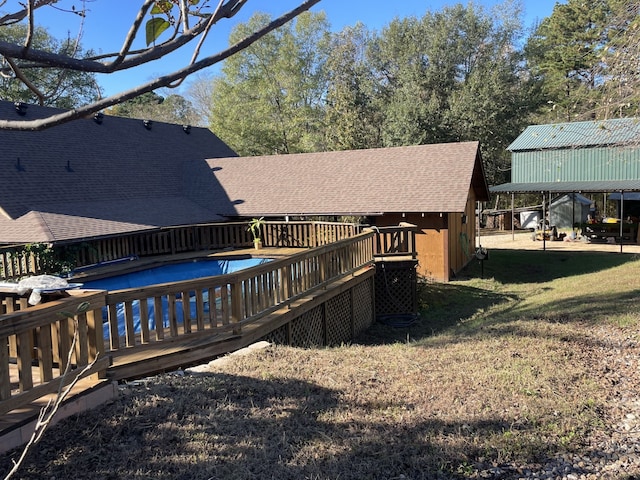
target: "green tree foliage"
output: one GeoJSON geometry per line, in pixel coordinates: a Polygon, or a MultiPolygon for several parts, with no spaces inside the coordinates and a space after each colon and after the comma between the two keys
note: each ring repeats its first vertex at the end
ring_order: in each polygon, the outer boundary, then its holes
{"type": "Polygon", "coordinates": [[[436,143],[445,140],[447,128],[444,124],[442,115],[446,107],[446,101],[454,73],[446,71],[448,67],[438,56],[442,53],[436,49],[429,52],[429,39],[424,34],[421,21],[415,18],[395,19],[387,26],[371,48],[370,55],[371,64],[379,83],[379,101],[385,117],[381,126],[382,142],[386,146],[436,143]]]}
{"type": "Polygon", "coordinates": [[[601,76],[606,79],[602,86],[602,99],[596,115],[600,118],[638,116],[640,112],[640,5],[636,0],[610,0],[611,14],[608,28],[609,32],[608,40],[601,63],[601,76]]]}
{"type": "Polygon", "coordinates": [[[148,113],[154,109],[164,101],[164,98],[160,95],[154,92],[149,92],[114,106],[107,110],[107,113],[118,116],[130,118],[151,119],[148,115],[148,113]]]}
{"type": "Polygon", "coordinates": [[[195,112],[190,102],[181,95],[171,94],[165,97],[154,92],[149,92],[117,105],[107,110],[107,113],[118,116],[131,118],[146,119],[162,122],[193,125],[197,123],[195,116],[195,112]]]}
{"type": "Polygon", "coordinates": [[[382,110],[385,118],[382,127],[383,144],[388,146],[461,141],[480,141],[487,176],[490,184],[500,183],[507,179],[509,158],[505,148],[520,132],[528,122],[528,115],[540,106],[535,93],[535,83],[530,81],[522,68],[522,55],[516,44],[522,30],[518,3],[506,2],[498,8],[502,15],[490,14],[481,7],[472,3],[447,7],[438,12],[427,12],[422,19],[412,18],[392,21],[382,33],[372,50],[372,65],[380,80],[382,110]]]}
{"type": "MultiPolygon", "coordinates": [[[[211,129],[241,155],[252,155],[317,151],[321,130],[323,110],[321,101],[326,90],[323,66],[327,55],[328,37],[328,26],[324,13],[311,13],[305,12],[288,24],[264,37],[246,49],[230,58],[224,64],[221,75],[214,79],[214,94],[211,111],[211,129]]],[[[231,35],[231,43],[269,22],[270,18],[262,13],[253,16],[247,24],[239,25],[231,35]]]]}
{"type": "Polygon", "coordinates": [[[367,51],[374,38],[362,23],[353,27],[347,27],[333,36],[326,65],[328,83],[326,99],[325,146],[326,150],[340,150],[374,148],[382,145],[380,127],[382,119],[377,93],[377,83],[367,59],[367,51]]]}
{"type": "MultiPolygon", "coordinates": [[[[531,113],[541,107],[536,81],[523,70],[522,49],[517,45],[523,31],[519,3],[507,0],[492,13],[473,3],[448,7],[436,12],[428,12],[421,18],[394,19],[379,34],[368,31],[362,24],[345,28],[329,37],[324,16],[301,15],[295,25],[270,35],[225,63],[222,75],[214,80],[211,129],[242,155],[285,153],[325,150],[354,149],[479,140],[489,183],[496,184],[508,180],[509,156],[506,148],[529,123],[531,113]]],[[[238,29],[233,35],[244,35],[269,18],[255,16],[249,24],[238,29]]]]}
{"type": "MultiPolygon", "coordinates": [[[[45,97],[44,105],[68,109],[89,103],[98,99],[100,95],[94,74],[62,69],[29,68],[24,66],[23,71],[27,81],[34,85],[45,97]]],[[[1,72],[0,79],[0,97],[4,99],[29,103],[38,103],[38,97],[4,65],[0,63],[1,72]]],[[[33,48],[57,54],[70,56],[77,55],[80,48],[73,40],[67,39],[61,41],[53,38],[45,28],[35,27],[33,39],[33,48]]],[[[16,43],[23,39],[27,28],[24,24],[3,25],[0,29],[0,40],[5,42],[16,43]]],[[[89,56],[92,52],[79,52],[81,56],[89,56]]]]}
{"type": "Polygon", "coordinates": [[[543,80],[543,93],[549,107],[542,121],[561,121],[584,120],[592,117],[600,95],[599,87],[604,80],[605,73],[601,63],[608,37],[611,12],[608,0],[595,0],[588,2],[581,0],[570,0],[565,4],[556,4],[551,16],[544,19],[528,42],[526,49],[527,57],[532,74],[543,80]]]}

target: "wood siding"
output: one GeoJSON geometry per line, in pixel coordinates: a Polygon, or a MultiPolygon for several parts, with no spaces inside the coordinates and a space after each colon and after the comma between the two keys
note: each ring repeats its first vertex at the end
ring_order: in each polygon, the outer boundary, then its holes
{"type": "Polygon", "coordinates": [[[470,190],[469,196],[464,214],[454,213],[449,213],[449,263],[450,273],[455,276],[459,272],[472,260],[475,250],[476,222],[475,214],[476,204],[473,190],[470,190]]]}
{"type": "Polygon", "coordinates": [[[448,215],[431,213],[419,214],[408,214],[404,215],[399,214],[386,214],[375,219],[377,226],[390,226],[405,222],[416,225],[416,233],[415,244],[418,262],[417,272],[419,276],[433,281],[444,282],[449,281],[449,263],[448,252],[449,248],[448,235],[448,215]]]}
{"type": "Polygon", "coordinates": [[[447,282],[456,274],[464,268],[473,257],[475,250],[476,224],[475,212],[476,204],[474,190],[470,189],[464,215],[464,224],[462,213],[448,213],[400,214],[387,214],[375,218],[375,224],[379,227],[397,225],[404,222],[416,225],[415,248],[418,262],[417,275],[430,281],[447,282]]]}

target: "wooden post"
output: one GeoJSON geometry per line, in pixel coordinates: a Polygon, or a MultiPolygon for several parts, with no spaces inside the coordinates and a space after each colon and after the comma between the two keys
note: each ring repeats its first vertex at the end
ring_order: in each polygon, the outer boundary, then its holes
{"type": "Polygon", "coordinates": [[[17,339],[17,362],[19,377],[19,383],[20,393],[33,388],[33,382],[31,366],[32,357],[31,346],[32,342],[30,337],[31,331],[22,331],[16,335],[17,339]]]}
{"type": "Polygon", "coordinates": [[[0,337],[0,401],[10,399],[11,394],[9,362],[8,339],[5,335],[4,337],[0,337]]]}
{"type": "MultiPolygon", "coordinates": [[[[88,334],[89,363],[97,358],[104,356],[105,350],[103,335],[102,318],[101,309],[95,309],[86,311],[88,334]]],[[[105,369],[97,372],[97,378],[102,379],[106,378],[107,373],[105,369]]]]}
{"type": "Polygon", "coordinates": [[[241,327],[240,323],[242,319],[242,303],[243,299],[242,284],[240,281],[236,281],[231,284],[231,321],[234,325],[233,329],[233,333],[237,335],[241,334],[241,327]]]}
{"type": "MultiPolygon", "coordinates": [[[[284,301],[288,303],[292,295],[291,269],[291,265],[286,265],[283,269],[283,276],[282,280],[284,293],[284,301]]],[[[290,309],[290,303],[289,306],[290,309]]]]}

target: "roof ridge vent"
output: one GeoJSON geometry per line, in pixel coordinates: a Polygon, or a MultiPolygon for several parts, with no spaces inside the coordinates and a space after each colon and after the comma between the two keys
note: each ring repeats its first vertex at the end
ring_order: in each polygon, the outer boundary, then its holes
{"type": "Polygon", "coordinates": [[[20,102],[19,101],[14,103],[15,108],[17,113],[21,116],[27,115],[26,114],[26,113],[28,106],[26,103],[20,102]]]}

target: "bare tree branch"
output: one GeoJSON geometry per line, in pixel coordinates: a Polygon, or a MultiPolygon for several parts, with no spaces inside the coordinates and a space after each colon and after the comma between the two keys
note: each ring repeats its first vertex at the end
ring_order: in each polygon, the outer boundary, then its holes
{"type": "MultiPolygon", "coordinates": [[[[205,41],[208,34],[215,23],[214,20],[216,14],[223,5],[224,0],[219,0],[218,6],[216,8],[216,13],[212,15],[207,23],[206,27],[201,36],[195,49],[191,60],[189,64],[193,64],[196,60],[199,54],[201,48],[205,41]]],[[[179,86],[183,82],[185,78],[184,77],[169,85],[170,88],[175,88],[179,86]]]]}
{"type": "Polygon", "coordinates": [[[146,0],[139,11],[134,22],[125,39],[125,41],[117,57],[113,60],[112,65],[117,66],[125,59],[130,50],[131,45],[150,7],[154,2],[156,0],[146,0]]]}
{"type": "Polygon", "coordinates": [[[66,382],[71,372],[72,359],[79,337],[78,320],[74,317],[74,333],[72,342],[67,353],[67,361],[65,369],[61,376],[61,379],[56,397],[49,400],[45,406],[40,411],[34,429],[28,442],[23,449],[18,460],[14,462],[12,469],[6,475],[3,480],[8,480],[15,475],[32,447],[39,442],[47,429],[50,425],[62,404],[68,396],[71,391],[82,377],[88,372],[90,372],[98,360],[98,355],[78,373],[75,373],[74,377],[69,384],[65,387],[66,382]]]}
{"type": "Polygon", "coordinates": [[[24,85],[38,97],[40,105],[42,104],[44,99],[44,95],[24,74],[19,67],[11,58],[5,58],[6,62],[8,63],[12,70],[16,78],[20,80],[24,85]]]}
{"type": "MultiPolygon", "coordinates": [[[[34,62],[30,67],[59,67],[91,73],[110,73],[135,67],[163,57],[177,50],[192,41],[203,33],[211,22],[216,23],[223,18],[229,19],[236,15],[248,0],[229,0],[213,13],[213,20],[202,18],[191,30],[185,31],[181,35],[155,46],[134,52],[129,51],[130,46],[137,33],[146,13],[155,0],[145,0],[125,40],[123,47],[119,53],[110,53],[84,59],[79,59],[37,50],[29,49],[11,43],[0,41],[0,55],[20,60],[34,62]],[[96,60],[112,58],[116,59],[110,62],[102,62],[96,60]],[[129,55],[133,57],[125,58],[129,55]]],[[[303,10],[307,10],[321,0],[311,1],[307,0],[301,5],[308,5],[303,10]]]]}
{"type": "MultiPolygon", "coordinates": [[[[16,23],[21,21],[25,19],[29,14],[29,10],[25,8],[16,12],[0,17],[0,25],[6,25],[16,23]]],[[[58,0],[36,0],[32,7],[32,11],[46,5],[52,5],[58,2],[58,0]]],[[[3,6],[6,2],[6,0],[0,3],[0,6],[3,6]]]]}
{"type": "Polygon", "coordinates": [[[25,49],[29,49],[32,43],[34,31],[34,17],[33,12],[34,4],[34,0],[29,0],[27,9],[28,13],[29,22],[28,23],[28,29],[24,47],[25,49]]]}
{"type": "MultiPolygon", "coordinates": [[[[0,56],[13,61],[10,65],[20,80],[24,82],[24,75],[18,76],[19,69],[34,68],[58,68],[83,72],[108,74],[142,65],[161,58],[187,44],[200,36],[205,37],[216,22],[223,18],[232,18],[246,4],[248,0],[221,0],[213,14],[204,16],[189,30],[185,31],[163,43],[134,52],[130,51],[133,40],[150,8],[154,4],[154,0],[145,0],[119,52],[90,58],[80,59],[71,56],[36,50],[0,40],[0,56]],[[98,61],[110,58],[110,62],[98,61]],[[17,60],[32,63],[21,64],[17,60]]],[[[103,109],[162,87],[169,87],[183,80],[189,75],[218,63],[246,48],[261,38],[317,4],[321,0],[305,0],[301,4],[229,48],[195,62],[204,40],[200,41],[195,49],[189,65],[137,87],[95,102],[91,104],[45,118],[27,121],[0,120],[0,128],[16,130],[40,130],[90,115],[103,109]]],[[[33,17],[33,12],[42,6],[55,4],[58,0],[29,0],[34,3],[31,8],[0,18],[0,26],[29,17],[33,17]]]]}

